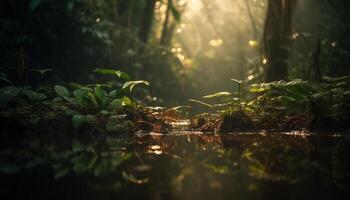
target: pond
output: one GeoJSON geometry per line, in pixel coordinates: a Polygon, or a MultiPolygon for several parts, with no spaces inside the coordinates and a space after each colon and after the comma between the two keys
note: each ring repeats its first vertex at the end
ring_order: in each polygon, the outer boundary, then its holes
{"type": "Polygon", "coordinates": [[[172,134],[163,135],[152,133],[140,133],[126,137],[115,137],[107,136],[105,140],[98,144],[104,144],[107,148],[83,140],[73,139],[69,145],[63,144],[58,140],[37,138],[28,138],[19,144],[1,148],[0,173],[0,199],[156,199],[305,199],[347,199],[345,195],[350,192],[350,141],[342,137],[313,135],[298,132],[284,133],[263,132],[219,135],[185,131],[179,131],[172,134]]]}

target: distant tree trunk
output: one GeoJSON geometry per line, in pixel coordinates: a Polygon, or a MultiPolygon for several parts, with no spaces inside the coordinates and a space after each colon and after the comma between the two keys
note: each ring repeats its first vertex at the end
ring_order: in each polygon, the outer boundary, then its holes
{"type": "Polygon", "coordinates": [[[115,23],[117,22],[118,18],[118,4],[117,0],[113,0],[111,1],[112,11],[112,16],[115,23]]]}
{"type": "Polygon", "coordinates": [[[134,9],[134,2],[135,4],[134,0],[128,0],[128,4],[127,19],[126,17],[127,23],[126,21],[127,25],[127,29],[128,27],[131,31],[133,29],[133,25],[134,9]]]}
{"type": "Polygon", "coordinates": [[[288,76],[288,61],[289,53],[291,46],[290,42],[291,38],[292,30],[292,19],[293,11],[297,0],[268,0],[268,6],[267,15],[265,23],[264,36],[263,35],[265,56],[266,56],[268,61],[266,70],[265,71],[265,81],[269,82],[279,80],[286,80],[288,76]]]}
{"type": "Polygon", "coordinates": [[[314,77],[317,82],[320,83],[322,82],[322,75],[320,66],[320,62],[321,48],[322,48],[321,45],[321,40],[317,40],[315,53],[314,54],[314,77]]]}
{"type": "Polygon", "coordinates": [[[152,29],[152,24],[154,15],[154,11],[156,0],[146,0],[146,4],[144,9],[143,18],[142,16],[139,32],[139,37],[142,42],[146,44],[147,44],[149,37],[149,35],[152,29]]]}
{"type": "Polygon", "coordinates": [[[170,9],[169,0],[168,1],[167,8],[165,16],[165,19],[163,23],[162,31],[159,43],[161,45],[165,45],[167,36],[168,34],[168,26],[170,18],[170,9]]]}
{"type": "Polygon", "coordinates": [[[256,26],[256,25],[251,9],[250,5],[249,0],[245,0],[245,1],[247,8],[248,14],[250,19],[253,32],[253,37],[254,35],[253,39],[256,40],[258,36],[258,32],[256,26]]]}
{"type": "Polygon", "coordinates": [[[172,23],[169,28],[167,32],[166,37],[165,37],[163,45],[168,47],[171,43],[173,36],[176,26],[176,24],[174,23],[172,23]]]}
{"type": "Polygon", "coordinates": [[[28,57],[23,47],[22,47],[17,51],[16,56],[16,58],[18,63],[16,67],[17,72],[16,81],[16,85],[19,86],[23,86],[28,84],[29,77],[28,62],[28,57]]]}

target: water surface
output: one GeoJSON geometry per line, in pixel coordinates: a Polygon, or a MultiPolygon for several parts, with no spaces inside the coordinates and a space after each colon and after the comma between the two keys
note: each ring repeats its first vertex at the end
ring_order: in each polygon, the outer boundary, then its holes
{"type": "Polygon", "coordinates": [[[217,135],[192,132],[179,131],[167,135],[139,133],[131,137],[107,136],[106,140],[94,142],[74,139],[68,145],[59,141],[50,139],[28,139],[14,147],[2,148],[0,164],[1,172],[0,186],[2,199],[156,199],[297,199],[348,199],[350,180],[349,162],[350,158],[349,141],[341,137],[327,136],[316,136],[298,133],[269,133],[265,132],[255,133],[217,135]]]}

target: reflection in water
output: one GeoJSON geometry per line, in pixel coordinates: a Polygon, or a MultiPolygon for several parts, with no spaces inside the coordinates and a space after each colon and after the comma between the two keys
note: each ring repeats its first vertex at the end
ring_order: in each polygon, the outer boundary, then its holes
{"type": "Polygon", "coordinates": [[[63,199],[67,198],[104,199],[263,199],[339,199],[349,191],[349,141],[335,137],[303,136],[295,134],[273,134],[261,133],[222,135],[179,134],[174,135],[140,134],[131,139],[107,137],[104,148],[94,143],[89,144],[74,140],[68,148],[51,142],[35,140],[25,143],[15,150],[6,148],[2,149],[0,162],[1,178],[1,194],[18,199],[27,197],[63,199]]]}

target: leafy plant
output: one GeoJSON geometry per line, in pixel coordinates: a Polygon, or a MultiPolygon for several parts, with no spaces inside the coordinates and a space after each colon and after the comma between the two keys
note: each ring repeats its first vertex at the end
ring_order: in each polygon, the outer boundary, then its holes
{"type": "Polygon", "coordinates": [[[87,123],[92,123],[96,122],[96,120],[95,116],[91,115],[85,115],[75,114],[72,119],[74,128],[79,128],[82,124],[87,123]]]}
{"type": "Polygon", "coordinates": [[[19,94],[21,90],[19,88],[12,86],[6,86],[8,87],[1,88],[0,91],[0,104],[6,104],[14,98],[19,94]]]}
{"type": "Polygon", "coordinates": [[[220,111],[219,109],[228,107],[229,106],[233,106],[237,104],[237,102],[239,106],[241,109],[241,87],[242,81],[236,80],[237,79],[232,79],[230,80],[238,84],[238,92],[229,92],[225,91],[219,92],[212,94],[203,96],[202,98],[205,99],[215,99],[219,102],[216,104],[211,104],[199,100],[191,99],[189,101],[196,103],[203,106],[207,109],[207,108],[211,108],[218,109],[217,111],[221,112],[220,111]],[[233,96],[238,95],[238,98],[233,96]]]}
{"type": "Polygon", "coordinates": [[[10,81],[5,73],[0,72],[0,81],[3,82],[7,83],[8,84],[12,84],[12,82],[10,81]]]}
{"type": "Polygon", "coordinates": [[[241,95],[242,97],[241,92],[241,88],[243,81],[235,79],[231,79],[231,81],[235,82],[234,83],[238,84],[238,101],[240,110],[242,110],[241,103],[241,95]]]}
{"type": "Polygon", "coordinates": [[[129,97],[125,96],[122,92],[115,90],[109,90],[111,91],[106,90],[101,87],[93,87],[95,88],[87,87],[82,87],[73,91],[73,96],[65,86],[56,85],[55,90],[58,95],[76,107],[82,109],[118,109],[124,106],[132,106],[133,104],[129,97]]]}
{"type": "Polygon", "coordinates": [[[125,83],[124,83],[122,88],[124,89],[129,88],[130,92],[132,92],[133,88],[137,85],[143,84],[144,85],[148,86],[151,84],[147,81],[141,80],[137,81],[128,81],[125,83]]]}
{"type": "Polygon", "coordinates": [[[126,73],[119,70],[109,69],[103,69],[97,68],[93,71],[96,73],[104,75],[111,75],[115,76],[119,78],[123,78],[125,80],[129,80],[130,78],[130,76],[126,73]]]}
{"type": "Polygon", "coordinates": [[[47,99],[47,96],[44,94],[43,93],[31,90],[29,87],[21,87],[11,86],[7,86],[0,89],[0,105],[6,105],[10,102],[18,98],[23,100],[23,96],[24,97],[28,99],[32,102],[37,102],[42,101],[47,99]]]}
{"type": "Polygon", "coordinates": [[[206,99],[216,98],[227,97],[232,95],[232,93],[228,92],[220,92],[213,94],[204,96],[203,98],[206,99]]]}
{"type": "Polygon", "coordinates": [[[349,119],[350,99],[350,76],[346,76],[337,78],[329,77],[324,77],[324,82],[319,92],[313,93],[310,99],[312,110],[315,115],[314,123],[319,125],[331,127],[341,129],[345,127],[349,127],[350,117],[349,119]]]}
{"type": "MultiPolygon", "coordinates": [[[[267,83],[253,84],[249,86],[249,92],[256,95],[254,99],[243,101],[241,98],[241,86],[242,82],[237,80],[232,79],[239,87],[237,100],[234,98],[223,106],[216,104],[212,105],[202,101],[190,99],[191,101],[212,109],[221,114],[224,126],[230,130],[234,127],[226,124],[229,123],[235,124],[235,126],[249,127],[298,127],[308,128],[318,124],[318,125],[344,129],[350,121],[350,114],[348,111],[350,107],[350,76],[346,76],[338,78],[325,77],[322,86],[316,89],[305,81],[298,79],[292,80],[288,82],[284,81],[278,81],[267,83]],[[239,102],[239,109],[236,108],[235,100],[239,102]],[[251,125],[255,122],[255,126],[251,125]]],[[[218,98],[227,97],[235,93],[221,92],[210,95],[204,96],[205,99],[218,98]]]]}
{"type": "Polygon", "coordinates": [[[49,72],[52,72],[54,70],[50,68],[45,68],[47,69],[31,69],[32,72],[36,72],[40,74],[40,75],[44,75],[49,72]]]}
{"type": "Polygon", "coordinates": [[[189,99],[190,102],[193,102],[201,105],[207,108],[213,108],[214,106],[208,103],[198,100],[193,99],[189,99]]]}
{"type": "MultiPolygon", "coordinates": [[[[77,109],[82,112],[86,112],[100,110],[103,115],[110,115],[106,122],[106,130],[110,132],[120,130],[124,127],[130,127],[129,122],[120,116],[126,116],[118,114],[125,108],[129,108],[136,109],[136,102],[126,95],[126,91],[128,90],[132,92],[135,86],[143,84],[148,86],[150,82],[144,81],[127,81],[120,87],[113,87],[103,84],[90,84],[86,85],[76,84],[70,84],[69,86],[76,89],[70,90],[66,87],[61,85],[57,85],[54,87],[55,91],[59,98],[56,100],[60,101],[60,98],[69,103],[69,105],[73,106],[73,110],[77,109]]],[[[68,112],[69,115],[73,115],[72,119],[74,127],[77,128],[86,123],[94,123],[96,120],[93,115],[85,115],[78,112],[68,112]]],[[[106,69],[95,69],[94,72],[106,75],[112,75],[124,79],[129,79],[130,77],[125,73],[118,70],[106,69]]]]}

